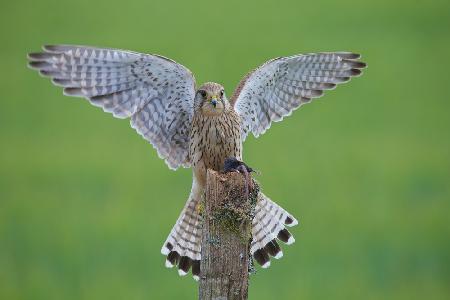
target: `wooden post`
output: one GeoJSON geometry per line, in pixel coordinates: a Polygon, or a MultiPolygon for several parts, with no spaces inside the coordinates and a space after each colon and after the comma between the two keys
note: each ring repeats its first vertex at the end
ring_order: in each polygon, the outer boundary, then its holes
{"type": "Polygon", "coordinates": [[[206,193],[204,199],[204,223],[202,237],[199,296],[199,300],[225,300],[248,299],[248,280],[249,264],[251,260],[249,249],[251,240],[251,227],[258,190],[257,184],[253,181],[253,187],[247,195],[245,179],[243,175],[236,172],[222,174],[208,169],[206,193]]]}

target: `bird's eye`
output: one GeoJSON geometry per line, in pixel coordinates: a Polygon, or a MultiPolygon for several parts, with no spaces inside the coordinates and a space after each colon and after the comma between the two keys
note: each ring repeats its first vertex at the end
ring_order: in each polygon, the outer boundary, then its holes
{"type": "Polygon", "coordinates": [[[207,94],[205,90],[200,90],[198,91],[200,95],[204,98],[206,98],[207,94]]]}
{"type": "Polygon", "coordinates": [[[224,90],[221,90],[220,95],[222,98],[224,95],[224,90]]]}

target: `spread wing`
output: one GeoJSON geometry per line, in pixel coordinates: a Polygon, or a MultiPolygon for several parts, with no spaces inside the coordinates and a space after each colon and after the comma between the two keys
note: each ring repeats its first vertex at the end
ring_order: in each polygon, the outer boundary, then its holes
{"type": "Polygon", "coordinates": [[[230,100],[242,120],[242,141],[251,132],[257,137],[265,132],[273,122],[281,121],[284,117],[289,115],[302,104],[309,103],[311,99],[321,97],[324,90],[334,89],[337,84],[348,82],[350,78],[361,74],[361,68],[367,67],[365,63],[359,61],[360,55],[347,52],[336,52],[334,53],[323,53],[299,55],[274,59],[267,62],[244,77],[236,89],[230,100]]]}
{"type": "Polygon", "coordinates": [[[56,46],[44,46],[44,51],[40,53],[32,53],[28,55],[30,67],[38,70],[44,76],[52,77],[53,84],[64,87],[64,95],[83,97],[87,99],[94,105],[102,108],[106,112],[112,113],[116,118],[131,118],[131,126],[155,147],[160,157],[164,159],[171,169],[175,169],[181,166],[189,166],[188,156],[189,134],[193,113],[193,104],[195,93],[195,80],[191,72],[183,66],[165,57],[113,49],[105,49],[81,46],[58,45],[56,46]]]}

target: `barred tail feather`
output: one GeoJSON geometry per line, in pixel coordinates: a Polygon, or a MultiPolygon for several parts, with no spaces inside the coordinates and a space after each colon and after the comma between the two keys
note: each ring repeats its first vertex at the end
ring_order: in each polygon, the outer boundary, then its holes
{"type": "Polygon", "coordinates": [[[255,215],[252,226],[252,241],[250,251],[256,261],[264,268],[270,267],[270,256],[278,259],[282,257],[283,253],[277,241],[277,239],[289,245],[296,241],[295,240],[289,231],[284,227],[297,225],[298,221],[290,214],[285,210],[275,203],[262,193],[259,193],[255,211],[255,215]]]}
{"type": "MultiPolygon", "coordinates": [[[[195,280],[199,280],[200,272],[202,220],[198,210],[198,205],[200,201],[201,193],[200,189],[194,181],[191,193],[189,198],[176,223],[171,231],[162,248],[161,253],[167,256],[165,264],[168,269],[177,266],[179,275],[184,277],[192,268],[192,273],[195,280]]],[[[277,241],[277,239],[289,245],[295,241],[293,237],[286,227],[298,224],[298,222],[292,215],[275,203],[262,193],[259,193],[252,225],[252,242],[250,246],[250,252],[258,263],[264,268],[270,267],[270,257],[277,259],[282,257],[283,253],[277,241]]]]}
{"type": "Polygon", "coordinates": [[[198,210],[198,205],[200,201],[201,194],[195,181],[194,181],[190,196],[177,221],[172,229],[161,250],[162,255],[167,255],[165,265],[170,268],[177,265],[179,275],[182,276],[186,275],[192,267],[192,273],[195,280],[199,280],[200,266],[201,248],[202,220],[198,210]]]}

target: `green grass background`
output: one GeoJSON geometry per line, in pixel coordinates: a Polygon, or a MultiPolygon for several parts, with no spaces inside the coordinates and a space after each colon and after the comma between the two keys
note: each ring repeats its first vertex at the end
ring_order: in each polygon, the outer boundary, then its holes
{"type": "Polygon", "coordinates": [[[361,52],[369,67],[363,76],[304,107],[281,123],[277,123],[260,139],[249,138],[245,145],[245,160],[263,173],[258,177],[265,192],[300,219],[303,226],[292,229],[297,241],[293,246],[284,247],[285,257],[250,278],[250,299],[450,299],[450,100],[448,95],[450,58],[450,1],[358,1],[354,0],[328,1],[129,1],[101,0],[43,1],[1,1],[0,6],[0,299],[197,299],[197,284],[189,277],[180,278],[175,271],[166,269],[160,248],[186,200],[191,184],[191,170],[170,171],[148,143],[133,131],[126,120],[118,120],[80,99],[64,97],[61,90],[26,67],[26,53],[39,50],[42,44],[69,43],[121,48],[164,55],[183,63],[195,73],[198,82],[213,81],[223,83],[228,95],[246,72],[272,57],[318,51],[348,50],[361,52]]]}

